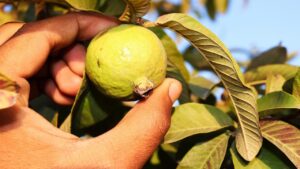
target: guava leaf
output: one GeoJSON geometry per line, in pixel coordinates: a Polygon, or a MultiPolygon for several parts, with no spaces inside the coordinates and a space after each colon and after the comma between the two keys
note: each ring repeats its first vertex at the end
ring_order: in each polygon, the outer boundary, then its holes
{"type": "Polygon", "coordinates": [[[230,136],[225,133],[224,133],[206,142],[202,142],[197,144],[191,148],[179,163],[179,164],[176,169],[208,169],[206,168],[214,169],[218,169],[220,168],[225,156],[227,148],[229,137],[230,136]]]}
{"type": "Polygon", "coordinates": [[[287,60],[287,49],[284,47],[280,46],[276,46],[264,52],[252,59],[251,60],[251,61],[247,68],[247,71],[250,70],[254,69],[261,66],[273,64],[278,64],[285,63],[287,60]]]}
{"type": "Polygon", "coordinates": [[[208,97],[211,92],[211,90],[218,84],[216,84],[209,80],[203,77],[197,76],[195,77],[191,77],[189,83],[189,87],[192,93],[198,97],[204,100],[208,97]]]}
{"type": "Polygon", "coordinates": [[[233,125],[233,122],[229,116],[220,110],[213,106],[195,103],[186,103],[176,107],[174,112],[171,118],[171,124],[170,128],[164,138],[164,143],[172,143],[192,135],[202,133],[207,133],[219,130],[226,127],[233,125]]]}
{"type": "Polygon", "coordinates": [[[3,109],[8,108],[14,106],[17,101],[18,96],[19,88],[18,84],[7,77],[4,74],[0,73],[0,110],[3,109]]]}
{"type": "Polygon", "coordinates": [[[188,47],[184,52],[183,55],[185,60],[191,64],[195,69],[200,70],[208,70],[206,69],[210,70],[212,68],[209,65],[209,64],[206,60],[201,54],[201,53],[198,52],[197,49],[196,49],[192,46],[188,47]]]}
{"type": "Polygon", "coordinates": [[[258,99],[257,102],[258,106],[258,110],[260,113],[264,111],[279,109],[300,109],[300,102],[297,98],[290,94],[283,91],[277,91],[265,95],[258,99]]]}
{"type": "Polygon", "coordinates": [[[279,74],[271,74],[267,76],[266,83],[266,88],[265,92],[266,94],[269,93],[277,91],[281,91],[283,86],[285,82],[286,81],[284,77],[279,74]]]}
{"type": "Polygon", "coordinates": [[[185,14],[169,14],[159,17],[157,21],[156,20],[157,25],[170,28],[183,36],[190,41],[207,60],[211,66],[218,75],[223,83],[223,84],[228,91],[238,118],[239,126],[236,137],[236,144],[238,151],[242,156],[245,159],[249,161],[253,159],[259,151],[262,144],[262,137],[259,128],[259,119],[256,106],[256,95],[251,87],[245,84],[244,80],[239,67],[224,44],[220,41],[218,37],[193,18],[185,14]]]}
{"type": "Polygon", "coordinates": [[[262,81],[266,80],[267,76],[271,74],[275,74],[276,75],[278,74],[282,76],[287,80],[288,80],[294,77],[296,74],[298,70],[298,68],[299,67],[286,64],[273,64],[275,65],[270,65],[262,66],[252,70],[248,71],[244,74],[245,80],[247,83],[257,81],[262,81]]]}
{"type": "Polygon", "coordinates": [[[186,81],[189,81],[189,73],[186,67],[185,66],[183,57],[177,48],[176,44],[173,41],[161,28],[157,27],[148,28],[154,32],[161,41],[165,49],[168,59],[174,66],[178,68],[180,72],[183,76],[186,81]]]}
{"type": "Polygon", "coordinates": [[[72,125],[72,113],[70,113],[67,117],[62,123],[59,128],[61,130],[68,133],[71,133],[72,125]]]}
{"type": "Polygon", "coordinates": [[[262,134],[263,134],[263,137],[269,141],[281,150],[290,160],[297,168],[300,168],[300,130],[297,128],[285,122],[276,120],[266,120],[260,122],[262,134]]]}
{"type": "Polygon", "coordinates": [[[123,106],[121,102],[121,101],[116,100],[109,98],[105,96],[96,89],[91,83],[87,76],[84,76],[83,80],[82,85],[78,94],[77,95],[71,111],[73,117],[72,118],[72,127],[79,129],[89,127],[104,119],[111,113],[120,112],[120,113],[128,111],[127,107],[123,106]]]}
{"type": "Polygon", "coordinates": [[[127,4],[127,5],[123,13],[118,19],[124,22],[136,22],[136,18],[137,19],[145,15],[149,10],[151,6],[151,0],[125,0],[127,4]]]}
{"type": "Polygon", "coordinates": [[[181,104],[189,102],[191,102],[190,95],[189,87],[187,82],[185,80],[183,76],[180,72],[178,68],[175,65],[168,61],[167,72],[166,78],[167,77],[176,79],[181,83],[182,87],[182,91],[180,96],[179,99],[178,99],[181,104]]]}
{"type": "Polygon", "coordinates": [[[68,4],[72,6],[73,8],[81,10],[89,10],[96,11],[99,7],[101,3],[101,1],[104,1],[102,0],[65,0],[68,4]]]}
{"type": "Polygon", "coordinates": [[[285,162],[281,160],[281,158],[270,150],[264,147],[262,147],[261,152],[260,150],[259,155],[250,162],[247,162],[242,159],[237,152],[235,146],[234,148],[233,143],[230,149],[230,152],[234,166],[235,169],[290,169],[290,166],[285,163],[285,162]]]}
{"type": "Polygon", "coordinates": [[[293,89],[292,94],[297,98],[298,98],[299,101],[300,99],[300,70],[299,68],[294,78],[293,84],[293,88],[292,91],[293,89]]]}

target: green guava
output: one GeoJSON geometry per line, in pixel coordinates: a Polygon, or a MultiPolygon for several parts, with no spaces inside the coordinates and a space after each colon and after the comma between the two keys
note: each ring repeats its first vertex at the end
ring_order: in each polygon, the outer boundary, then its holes
{"type": "Polygon", "coordinates": [[[164,79],[166,75],[167,60],[166,53],[162,44],[158,37],[151,31],[141,26],[126,24],[124,24],[113,28],[102,34],[97,35],[90,43],[87,50],[86,61],[86,74],[99,91],[108,96],[124,100],[132,100],[148,96],[149,92],[160,84],[164,79]]]}

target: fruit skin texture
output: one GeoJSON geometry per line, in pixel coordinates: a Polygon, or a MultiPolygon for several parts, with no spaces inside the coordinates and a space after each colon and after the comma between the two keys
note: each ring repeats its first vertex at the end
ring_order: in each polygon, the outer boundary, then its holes
{"type": "Polygon", "coordinates": [[[113,28],[102,34],[97,35],[88,46],[86,60],[86,74],[99,91],[108,96],[124,100],[134,100],[141,97],[146,97],[149,91],[158,86],[164,79],[166,75],[167,60],[166,53],[162,44],[158,37],[151,31],[143,27],[134,25],[124,24],[113,28]]]}

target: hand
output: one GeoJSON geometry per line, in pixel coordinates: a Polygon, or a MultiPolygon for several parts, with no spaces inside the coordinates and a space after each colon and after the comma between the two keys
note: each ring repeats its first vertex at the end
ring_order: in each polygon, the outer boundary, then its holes
{"type": "Polygon", "coordinates": [[[80,84],[84,65],[85,48],[77,42],[90,39],[98,33],[118,24],[114,19],[97,14],[84,12],[86,13],[72,13],[28,24],[18,23],[8,23],[0,27],[0,71],[17,81],[21,87],[19,103],[11,108],[0,110],[0,168],[73,168],[141,168],[159,144],[167,131],[170,124],[170,112],[172,104],[179,96],[181,89],[180,83],[172,79],[167,79],[157,88],[153,92],[149,98],[136,104],[126,115],[116,127],[101,136],[86,140],[81,140],[72,134],[66,133],[54,127],[40,115],[27,107],[30,87],[33,91],[34,84],[29,85],[27,78],[41,77],[42,68],[50,66],[51,76],[43,76],[49,79],[44,85],[45,92],[59,104],[71,104],[80,84]],[[47,63],[53,57],[60,57],[54,61],[47,63]]]}

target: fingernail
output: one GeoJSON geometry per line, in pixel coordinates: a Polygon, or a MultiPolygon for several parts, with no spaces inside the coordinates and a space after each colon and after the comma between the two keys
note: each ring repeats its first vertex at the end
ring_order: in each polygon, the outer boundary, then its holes
{"type": "Polygon", "coordinates": [[[174,102],[178,99],[178,98],[181,92],[181,87],[179,82],[172,82],[169,87],[169,96],[173,103],[174,102]]]}

